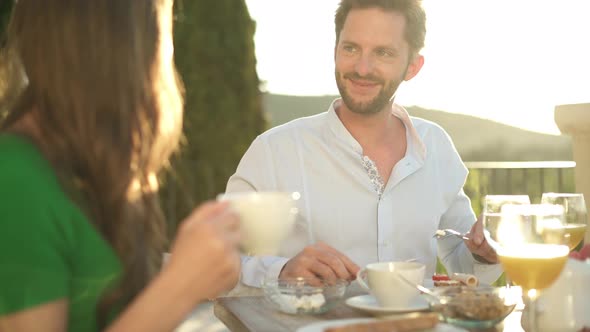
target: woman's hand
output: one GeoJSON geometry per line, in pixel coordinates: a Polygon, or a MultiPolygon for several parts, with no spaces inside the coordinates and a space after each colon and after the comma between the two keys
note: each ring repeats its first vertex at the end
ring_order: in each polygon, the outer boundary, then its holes
{"type": "Polygon", "coordinates": [[[161,272],[108,329],[109,332],[130,331],[166,331],[173,330],[199,302],[215,297],[235,286],[239,279],[240,267],[240,258],[237,248],[239,240],[239,222],[237,216],[231,212],[227,203],[209,202],[197,208],[180,226],[167,263],[161,272]]]}
{"type": "Polygon", "coordinates": [[[240,266],[240,257],[237,248],[240,238],[238,217],[230,210],[227,202],[207,202],[194,210],[192,214],[181,223],[174,243],[172,247],[170,258],[163,271],[173,273],[176,277],[180,286],[187,286],[186,294],[195,296],[196,302],[216,297],[222,293],[229,290],[235,286],[239,280],[240,266]]]}

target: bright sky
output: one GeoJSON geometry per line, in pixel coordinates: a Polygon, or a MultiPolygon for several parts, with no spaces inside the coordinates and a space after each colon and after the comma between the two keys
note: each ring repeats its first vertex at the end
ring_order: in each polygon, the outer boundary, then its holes
{"type": "MultiPolygon", "coordinates": [[[[414,105],[486,118],[535,131],[559,134],[553,119],[554,106],[562,104],[590,103],[590,0],[423,0],[427,16],[427,29],[426,46],[422,53],[425,57],[425,65],[417,77],[401,86],[395,100],[402,105],[414,105]]],[[[266,82],[265,89],[271,93],[295,95],[315,95],[338,94],[334,80],[333,47],[335,42],[333,16],[339,0],[246,0],[252,17],[258,23],[255,37],[258,75],[266,82]]]]}

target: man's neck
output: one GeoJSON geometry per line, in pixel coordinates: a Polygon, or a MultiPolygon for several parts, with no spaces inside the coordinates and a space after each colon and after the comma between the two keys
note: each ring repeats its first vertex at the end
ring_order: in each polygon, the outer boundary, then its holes
{"type": "Polygon", "coordinates": [[[336,111],[337,115],[345,127],[361,146],[364,150],[388,146],[395,143],[396,139],[405,128],[401,120],[391,113],[391,103],[387,104],[385,108],[376,113],[368,114],[360,114],[350,111],[342,101],[336,111]]]}

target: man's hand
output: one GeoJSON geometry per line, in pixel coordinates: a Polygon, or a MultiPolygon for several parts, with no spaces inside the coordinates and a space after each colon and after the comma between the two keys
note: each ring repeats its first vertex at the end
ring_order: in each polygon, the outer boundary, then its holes
{"type": "Polygon", "coordinates": [[[498,258],[495,250],[491,247],[487,241],[484,236],[483,227],[483,219],[480,217],[472,227],[467,236],[471,239],[464,241],[466,245],[476,259],[480,260],[477,256],[483,259],[485,263],[498,263],[498,258]]]}
{"type": "Polygon", "coordinates": [[[279,275],[279,279],[301,277],[316,279],[322,279],[329,283],[334,283],[337,279],[342,279],[351,281],[355,279],[360,268],[346,256],[332,247],[324,243],[320,242],[319,243],[305,247],[300,253],[288,261],[279,275]]]}

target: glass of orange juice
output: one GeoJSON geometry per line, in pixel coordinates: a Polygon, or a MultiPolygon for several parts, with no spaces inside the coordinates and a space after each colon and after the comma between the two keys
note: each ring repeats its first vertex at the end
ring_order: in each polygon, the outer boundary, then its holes
{"type": "Polygon", "coordinates": [[[541,203],[554,204],[562,205],[564,209],[566,225],[566,238],[571,251],[578,247],[584,239],[587,229],[587,211],[583,194],[579,193],[543,193],[541,203]]]}
{"type": "MultiPolygon", "coordinates": [[[[503,205],[510,204],[530,204],[530,199],[528,195],[485,195],[483,202],[483,211],[482,215],[484,224],[488,224],[490,228],[499,223],[497,222],[501,217],[501,210],[503,205]]],[[[512,282],[509,277],[504,274],[505,282],[508,287],[512,286],[512,282]]]]}
{"type": "Polygon", "coordinates": [[[527,308],[531,331],[538,331],[535,305],[539,293],[550,286],[557,279],[565,265],[569,252],[566,236],[565,217],[563,205],[539,204],[520,205],[508,204],[502,206],[500,218],[484,220],[485,235],[488,242],[496,251],[506,275],[516,284],[522,287],[523,293],[528,299],[527,308]]]}

